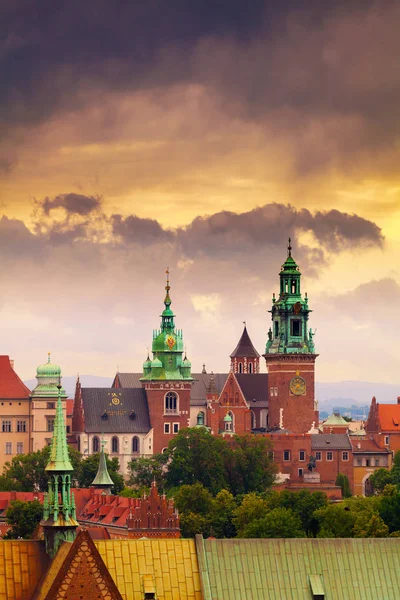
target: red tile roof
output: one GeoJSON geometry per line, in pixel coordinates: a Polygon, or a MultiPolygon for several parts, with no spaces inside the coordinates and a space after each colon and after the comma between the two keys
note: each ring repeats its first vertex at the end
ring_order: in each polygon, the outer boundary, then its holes
{"type": "Polygon", "coordinates": [[[25,385],[18,376],[11,365],[9,356],[5,355],[0,355],[0,399],[22,399],[29,398],[30,394],[30,390],[25,385]]]}
{"type": "Polygon", "coordinates": [[[381,431],[400,432],[400,404],[378,404],[378,411],[380,426],[381,431]]]}

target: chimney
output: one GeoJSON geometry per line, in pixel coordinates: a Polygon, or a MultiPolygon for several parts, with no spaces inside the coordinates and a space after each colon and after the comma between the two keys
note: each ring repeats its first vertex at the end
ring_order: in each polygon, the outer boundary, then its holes
{"type": "Polygon", "coordinates": [[[14,370],[14,359],[10,359],[10,365],[13,370],[14,370]]]}

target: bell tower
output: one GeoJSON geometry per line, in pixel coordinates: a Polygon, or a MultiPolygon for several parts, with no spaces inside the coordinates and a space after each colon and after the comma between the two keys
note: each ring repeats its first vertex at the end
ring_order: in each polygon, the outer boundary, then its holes
{"type": "Polygon", "coordinates": [[[175,316],[171,308],[169,277],[169,269],[167,269],[166,295],[164,301],[165,307],[161,315],[161,328],[153,331],[152,351],[153,360],[148,356],[143,365],[143,376],[141,380],[147,396],[151,424],[153,431],[153,452],[158,453],[168,446],[169,441],[178,433],[180,429],[189,426],[190,410],[190,398],[193,379],[191,375],[191,364],[186,355],[183,357],[184,350],[182,330],[176,329],[174,320],[175,316]]]}
{"type": "Polygon", "coordinates": [[[264,356],[268,371],[269,401],[268,425],[270,429],[286,429],[293,433],[305,433],[318,424],[318,411],[315,399],[315,361],[318,356],[315,352],[314,339],[315,332],[308,325],[310,311],[307,294],[303,297],[301,291],[301,274],[298,266],[292,256],[291,241],[289,237],[287,257],[280,270],[280,289],[278,298],[273,294],[271,314],[272,324],[268,333],[268,339],[264,356]]]}

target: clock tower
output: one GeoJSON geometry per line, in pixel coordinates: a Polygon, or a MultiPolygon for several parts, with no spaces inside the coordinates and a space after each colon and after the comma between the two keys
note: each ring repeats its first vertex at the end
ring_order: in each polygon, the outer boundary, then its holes
{"type": "Polygon", "coordinates": [[[268,376],[268,429],[284,429],[294,433],[306,433],[318,424],[318,411],[315,396],[315,361],[317,357],[314,344],[314,333],[308,324],[310,311],[307,295],[303,298],[301,291],[301,273],[292,255],[291,241],[289,237],[288,254],[280,272],[280,289],[278,298],[273,294],[271,314],[272,324],[269,330],[265,353],[268,376]]]}
{"type": "Polygon", "coordinates": [[[153,432],[153,453],[160,453],[167,447],[170,440],[178,433],[180,429],[189,426],[190,408],[190,398],[193,379],[191,375],[191,362],[183,354],[184,350],[182,330],[176,329],[174,319],[175,315],[171,309],[171,304],[169,278],[169,270],[167,269],[166,295],[164,302],[165,307],[161,315],[161,328],[153,331],[152,351],[153,360],[148,356],[143,365],[143,375],[141,382],[146,394],[148,403],[150,420],[153,432]]]}

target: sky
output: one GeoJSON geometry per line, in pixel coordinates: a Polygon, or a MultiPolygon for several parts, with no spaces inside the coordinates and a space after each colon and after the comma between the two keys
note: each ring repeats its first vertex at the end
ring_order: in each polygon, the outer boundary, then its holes
{"type": "Polygon", "coordinates": [[[286,257],[289,235],[312,311],[310,324],[315,330],[318,381],[354,380],[399,383],[400,352],[398,333],[400,298],[400,116],[400,6],[399,2],[294,0],[244,2],[237,0],[92,0],[58,3],[48,0],[1,0],[0,13],[0,353],[10,355],[21,378],[33,378],[37,366],[46,360],[48,350],[65,375],[80,373],[111,376],[117,371],[140,371],[163,307],[166,267],[170,270],[172,305],[194,370],[228,371],[229,357],[241,334],[244,320],[259,354],[263,354],[270,322],[271,294],[278,291],[279,270],[286,257]]]}

